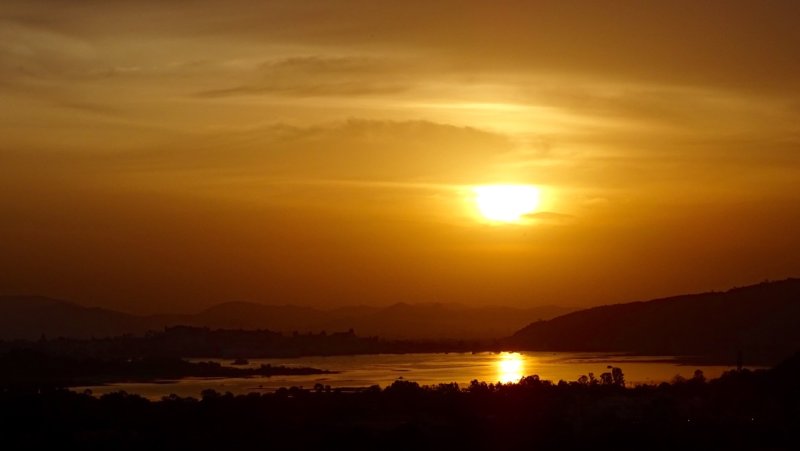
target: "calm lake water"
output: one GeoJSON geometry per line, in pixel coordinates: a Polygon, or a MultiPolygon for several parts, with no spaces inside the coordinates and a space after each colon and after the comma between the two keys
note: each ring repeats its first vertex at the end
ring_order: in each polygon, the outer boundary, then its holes
{"type": "MultiPolygon", "coordinates": [[[[210,389],[237,394],[274,391],[278,388],[296,386],[311,388],[318,383],[337,388],[353,388],[377,385],[384,387],[400,378],[426,385],[454,382],[465,387],[472,380],[491,382],[515,382],[524,376],[538,374],[542,379],[574,381],[581,375],[591,372],[598,376],[610,365],[621,367],[629,384],[658,383],[672,380],[677,374],[689,379],[696,369],[701,369],[707,378],[715,378],[733,367],[714,365],[681,365],[674,357],[630,356],[607,354],[558,353],[526,353],[469,353],[333,356],[329,357],[307,357],[284,359],[251,359],[248,366],[257,366],[264,364],[317,368],[339,372],[334,374],[237,378],[192,378],[154,383],[120,383],[103,386],[77,387],[76,392],[89,388],[97,395],[120,390],[138,394],[151,399],[159,399],[170,394],[198,397],[203,389],[210,389]]],[[[195,361],[216,361],[228,366],[231,361],[215,359],[191,359],[195,361]]]]}

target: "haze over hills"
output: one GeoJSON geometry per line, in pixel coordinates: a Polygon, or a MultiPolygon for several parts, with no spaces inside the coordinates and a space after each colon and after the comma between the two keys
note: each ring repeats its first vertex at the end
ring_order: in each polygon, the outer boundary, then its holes
{"type": "Polygon", "coordinates": [[[37,339],[43,334],[49,338],[62,336],[75,338],[104,337],[125,334],[141,334],[151,330],[160,330],[167,326],[182,325],[231,329],[265,329],[287,333],[295,332],[346,331],[353,328],[359,336],[379,336],[383,338],[410,339],[484,339],[506,336],[533,320],[551,318],[572,310],[564,307],[548,306],[528,308],[494,307],[469,307],[452,304],[397,304],[386,307],[352,306],[327,310],[290,305],[269,305],[246,302],[229,302],[216,305],[195,314],[180,314],[139,316],[96,307],[87,307],[66,301],[36,296],[0,296],[0,339],[37,339]]]}
{"type": "Polygon", "coordinates": [[[39,296],[0,296],[0,339],[9,339],[22,338],[33,339],[38,338],[43,334],[49,337],[71,337],[82,338],[94,336],[99,337],[117,335],[121,333],[139,333],[147,330],[147,319],[107,309],[83,306],[65,301],[39,296]]]}
{"type": "Polygon", "coordinates": [[[678,296],[648,301],[602,306],[574,312],[553,319],[535,322],[517,332],[505,342],[518,349],[557,351],[616,351],[655,355],[696,355],[722,357],[735,361],[738,351],[742,350],[745,361],[777,362],[800,349],[800,279],[788,279],[731,289],[727,291],[678,296]]]}
{"type": "Polygon", "coordinates": [[[137,316],[106,309],[86,307],[65,301],[33,296],[0,296],[0,339],[26,338],[35,339],[43,334],[49,338],[61,336],[78,338],[114,336],[127,333],[139,334],[173,325],[182,325],[226,329],[265,329],[286,333],[354,330],[359,336],[377,336],[390,339],[489,339],[511,336],[503,342],[511,348],[546,351],[615,351],[654,355],[697,355],[734,360],[738,351],[743,351],[746,361],[774,362],[800,349],[800,278],[731,289],[727,291],[685,295],[647,301],[603,306],[571,312],[567,308],[550,306],[524,309],[505,307],[469,307],[452,304],[395,304],[387,307],[353,306],[327,310],[289,305],[269,305],[245,302],[230,302],[216,305],[195,314],[137,316]]]}

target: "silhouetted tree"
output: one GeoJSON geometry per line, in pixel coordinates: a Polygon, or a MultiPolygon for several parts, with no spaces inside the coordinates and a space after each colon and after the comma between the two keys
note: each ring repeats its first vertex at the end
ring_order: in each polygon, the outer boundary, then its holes
{"type": "Polygon", "coordinates": [[[800,366],[800,356],[773,370],[731,371],[716,379],[694,385],[701,372],[689,381],[678,377],[679,384],[646,385],[628,389],[613,386],[625,382],[613,367],[599,379],[614,388],[590,386],[590,377],[584,375],[575,383],[555,383],[529,375],[518,383],[488,384],[474,380],[465,390],[452,383],[426,387],[401,378],[383,390],[378,387],[329,393],[329,387],[318,383],[312,390],[296,387],[282,388],[273,393],[239,395],[203,390],[201,400],[170,395],[156,402],[122,392],[98,397],[66,390],[52,389],[31,391],[0,387],[0,436],[4,449],[175,449],[212,450],[259,449],[266,437],[275,449],[609,449],[621,450],[662,449],[796,449],[799,416],[797,383],[800,366]]]}
{"type": "Polygon", "coordinates": [[[618,367],[614,367],[613,366],[612,371],[613,384],[618,386],[620,387],[624,387],[625,383],[624,379],[624,375],[622,369],[618,367]]]}
{"type": "Polygon", "coordinates": [[[540,385],[541,383],[540,377],[537,375],[532,375],[521,378],[518,385],[527,386],[540,385]]]}

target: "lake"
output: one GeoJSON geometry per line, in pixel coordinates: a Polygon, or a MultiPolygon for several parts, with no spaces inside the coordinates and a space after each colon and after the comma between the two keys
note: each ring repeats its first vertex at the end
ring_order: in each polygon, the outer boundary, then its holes
{"type": "MultiPolygon", "coordinates": [[[[236,378],[187,378],[174,381],[161,381],[157,383],[119,383],[102,386],[76,387],[76,391],[90,390],[97,395],[122,390],[152,399],[159,399],[170,394],[198,397],[203,389],[210,389],[237,394],[273,391],[281,387],[298,386],[311,389],[318,383],[336,388],[357,388],[377,385],[384,387],[401,378],[424,385],[455,382],[464,387],[474,380],[489,382],[517,382],[521,377],[535,374],[544,379],[574,381],[580,376],[592,372],[597,376],[606,371],[609,365],[622,368],[628,385],[659,383],[672,380],[677,374],[689,379],[696,369],[701,369],[707,378],[715,378],[733,367],[717,365],[683,365],[675,357],[655,356],[630,356],[615,354],[560,353],[527,352],[519,353],[485,353],[398,354],[363,355],[249,360],[249,367],[265,364],[315,368],[337,371],[333,374],[236,378]]],[[[226,365],[232,364],[228,360],[210,359],[190,359],[194,361],[216,361],[226,365]]]]}

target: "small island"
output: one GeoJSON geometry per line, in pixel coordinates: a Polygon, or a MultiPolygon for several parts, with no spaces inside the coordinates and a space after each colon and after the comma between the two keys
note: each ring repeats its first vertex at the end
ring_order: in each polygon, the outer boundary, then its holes
{"type": "Polygon", "coordinates": [[[211,378],[216,377],[252,377],[259,376],[328,374],[332,371],[313,368],[276,366],[265,364],[255,367],[242,368],[223,365],[214,361],[194,362],[171,356],[150,356],[133,358],[81,357],[46,353],[29,349],[16,349],[0,354],[0,367],[5,370],[0,374],[0,387],[22,387],[26,386],[47,387],[69,387],[127,382],[149,382],[173,380],[189,377],[211,378]]]}

